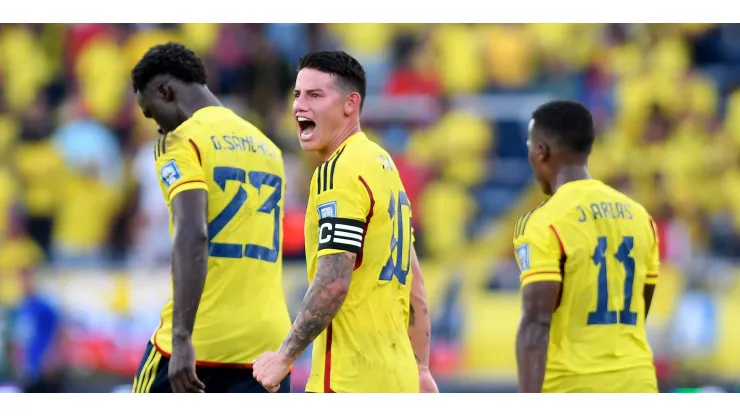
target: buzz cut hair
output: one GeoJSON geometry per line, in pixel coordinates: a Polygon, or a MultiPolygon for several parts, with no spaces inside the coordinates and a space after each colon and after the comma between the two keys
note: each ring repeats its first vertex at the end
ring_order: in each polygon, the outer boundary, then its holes
{"type": "Polygon", "coordinates": [[[590,155],[595,139],[595,131],[592,114],[583,104],[573,101],[557,100],[548,102],[538,107],[531,115],[534,122],[534,128],[540,131],[557,146],[563,148],[576,155],[590,155]]]}

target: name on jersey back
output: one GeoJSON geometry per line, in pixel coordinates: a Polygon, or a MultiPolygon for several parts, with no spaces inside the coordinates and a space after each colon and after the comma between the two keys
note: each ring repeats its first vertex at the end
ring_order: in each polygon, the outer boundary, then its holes
{"type": "Polygon", "coordinates": [[[579,222],[585,222],[590,218],[594,220],[611,219],[617,219],[632,220],[633,216],[630,210],[630,205],[626,203],[610,201],[602,201],[598,202],[594,202],[587,206],[578,205],[576,208],[580,211],[579,222]]]}
{"type": "Polygon", "coordinates": [[[249,151],[253,153],[261,153],[269,157],[276,158],[278,155],[263,142],[250,136],[244,137],[233,135],[224,135],[220,137],[212,135],[210,139],[216,151],[249,151]]]}

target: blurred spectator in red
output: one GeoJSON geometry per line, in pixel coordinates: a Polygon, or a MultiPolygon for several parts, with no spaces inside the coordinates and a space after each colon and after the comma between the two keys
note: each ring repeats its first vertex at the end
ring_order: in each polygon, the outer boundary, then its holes
{"type": "Polygon", "coordinates": [[[441,82],[429,58],[430,41],[425,37],[420,39],[410,35],[404,35],[397,38],[393,44],[393,57],[395,64],[395,68],[390,74],[385,87],[385,93],[389,95],[439,95],[441,90],[441,82]]]}

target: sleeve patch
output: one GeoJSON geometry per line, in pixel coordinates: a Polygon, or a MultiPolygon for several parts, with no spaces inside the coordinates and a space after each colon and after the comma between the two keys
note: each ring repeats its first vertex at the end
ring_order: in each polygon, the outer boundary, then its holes
{"type": "Polygon", "coordinates": [[[166,185],[168,189],[173,184],[182,177],[181,172],[176,163],[175,160],[171,160],[164,164],[160,171],[161,179],[166,185]]]}
{"type": "Polygon", "coordinates": [[[529,244],[525,243],[516,248],[516,253],[520,269],[522,273],[530,268],[529,244]]]}
{"type": "Polygon", "coordinates": [[[318,205],[317,209],[318,213],[320,219],[331,218],[335,218],[338,216],[337,211],[337,201],[331,201],[318,205]]]}
{"type": "Polygon", "coordinates": [[[326,249],[333,249],[346,251],[355,253],[359,253],[362,249],[364,234],[364,223],[361,221],[332,217],[319,219],[319,250],[326,249]]]}

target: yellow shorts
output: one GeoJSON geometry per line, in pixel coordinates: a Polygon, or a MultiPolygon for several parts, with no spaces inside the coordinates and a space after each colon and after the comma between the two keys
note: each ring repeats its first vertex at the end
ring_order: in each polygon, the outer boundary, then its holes
{"type": "Polygon", "coordinates": [[[658,393],[657,380],[655,370],[646,368],[634,369],[604,373],[584,375],[565,375],[549,376],[546,374],[542,392],[553,393],[658,393]]]}

